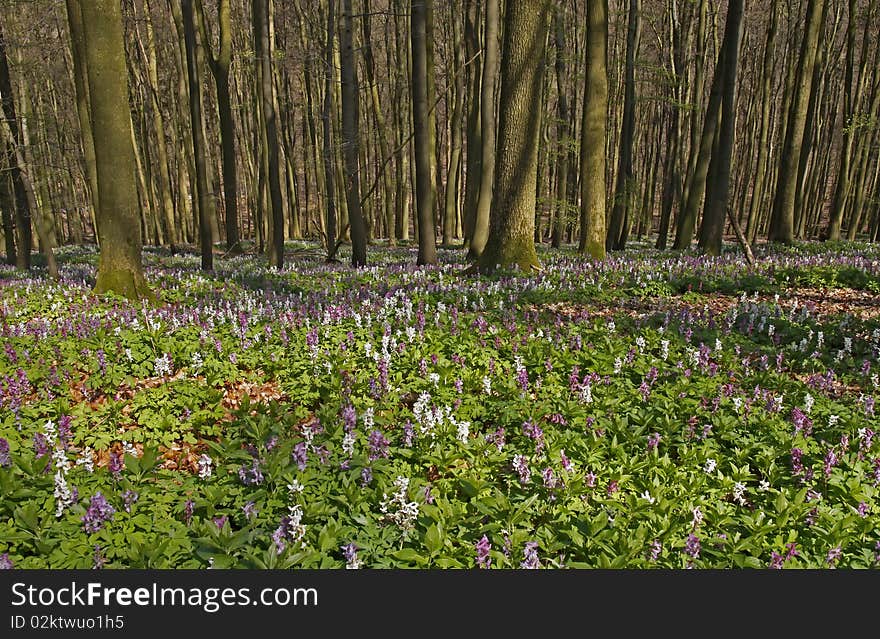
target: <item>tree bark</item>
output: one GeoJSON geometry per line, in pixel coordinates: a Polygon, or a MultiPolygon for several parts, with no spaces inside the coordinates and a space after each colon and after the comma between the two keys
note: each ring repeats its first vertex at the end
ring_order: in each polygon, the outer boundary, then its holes
{"type": "Polygon", "coordinates": [[[526,273],[540,269],[534,242],[538,154],[540,138],[545,47],[551,5],[548,0],[523,0],[508,4],[505,10],[501,62],[501,86],[497,158],[488,241],[479,262],[479,271],[491,273],[498,267],[517,267],[526,273]]]}

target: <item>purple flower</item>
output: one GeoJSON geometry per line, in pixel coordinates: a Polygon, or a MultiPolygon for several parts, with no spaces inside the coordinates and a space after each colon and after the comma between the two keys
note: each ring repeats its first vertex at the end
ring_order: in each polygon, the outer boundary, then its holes
{"type": "Polygon", "coordinates": [[[103,554],[102,549],[100,545],[94,545],[93,562],[92,569],[102,569],[106,563],[106,559],[103,554]]]}
{"type": "Polygon", "coordinates": [[[549,490],[554,490],[558,484],[558,480],[555,475],[552,468],[548,467],[542,471],[542,477],[544,484],[545,488],[549,490]]]}
{"type": "Polygon", "coordinates": [[[526,392],[528,389],[529,380],[527,371],[524,367],[517,370],[517,382],[521,388],[523,392],[526,392]]]}
{"type": "Polygon", "coordinates": [[[11,463],[10,456],[10,448],[8,442],[5,438],[0,437],[0,467],[9,467],[11,463]]]}
{"type": "Polygon", "coordinates": [[[242,509],[246,519],[249,521],[253,520],[257,513],[254,501],[248,501],[243,507],[242,509]]]}
{"type": "Polygon", "coordinates": [[[833,467],[837,464],[838,460],[837,456],[833,450],[829,450],[824,459],[824,473],[826,477],[830,477],[833,467]]]}
{"type": "Polygon", "coordinates": [[[619,491],[619,485],[617,480],[611,480],[606,490],[606,491],[609,496],[619,491]]]}
{"type": "Polygon", "coordinates": [[[842,549],[839,545],[829,550],[827,555],[826,560],[829,566],[834,566],[839,559],[842,555],[842,549]]]}
{"type": "Polygon", "coordinates": [[[254,458],[250,467],[243,465],[238,472],[240,480],[244,485],[248,486],[259,485],[263,483],[264,479],[259,460],[254,458]]]}
{"type": "Polygon", "coordinates": [[[137,502],[139,498],[139,494],[137,492],[130,490],[125,490],[122,494],[124,509],[127,513],[130,513],[132,505],[137,502]]]}
{"type": "Polygon", "coordinates": [[[361,485],[364,487],[368,486],[373,480],[373,473],[371,467],[363,467],[361,473],[361,485]]]}
{"type": "Polygon", "coordinates": [[[513,470],[518,473],[520,484],[525,485],[529,481],[531,473],[528,464],[528,462],[524,456],[518,454],[514,456],[513,463],[513,470]]]}
{"type": "Polygon", "coordinates": [[[184,509],[184,520],[186,525],[189,526],[191,523],[193,516],[194,508],[194,504],[193,500],[189,499],[185,502],[184,509]]]}
{"type": "Polygon", "coordinates": [[[693,559],[699,558],[701,548],[701,544],[699,538],[695,534],[691,533],[688,537],[685,546],[684,552],[693,559]]]}
{"type": "Polygon", "coordinates": [[[491,558],[489,554],[490,553],[491,545],[486,535],[483,535],[481,539],[475,545],[477,556],[476,558],[478,567],[482,569],[489,569],[491,566],[491,558]]]}
{"type": "Polygon", "coordinates": [[[802,461],[803,451],[798,448],[793,448],[791,451],[792,466],[793,472],[797,475],[801,474],[804,470],[802,461]]]}
{"type": "Polygon", "coordinates": [[[340,546],[346,561],[346,569],[359,569],[361,564],[357,556],[358,547],[353,542],[340,546]]]}
{"type": "Polygon", "coordinates": [[[588,471],[585,476],[585,480],[587,487],[591,488],[595,487],[597,476],[592,471],[588,471]]]}
{"type": "Polygon", "coordinates": [[[561,465],[566,472],[572,472],[573,468],[572,463],[566,455],[564,450],[560,450],[561,465]]]}
{"type": "Polygon", "coordinates": [[[100,492],[96,492],[91,498],[89,507],[82,519],[84,530],[89,533],[95,533],[102,529],[105,523],[112,520],[115,510],[107,501],[105,497],[100,492]]]}
{"type": "Polygon", "coordinates": [[[538,554],[538,542],[531,541],[525,543],[524,554],[524,559],[519,566],[524,569],[539,569],[541,566],[538,554]]]}
{"type": "Polygon", "coordinates": [[[411,448],[415,434],[414,426],[410,420],[407,420],[403,426],[403,431],[404,435],[403,440],[404,446],[411,448]]]}
{"type": "Polygon", "coordinates": [[[12,561],[9,557],[8,553],[0,554],[0,570],[11,570],[14,566],[12,561]]]}
{"type": "Polygon", "coordinates": [[[49,453],[49,441],[43,433],[35,433],[33,437],[33,446],[36,457],[41,457],[49,453]]]}
{"type": "Polygon", "coordinates": [[[58,421],[58,434],[59,440],[66,449],[72,435],[71,425],[72,419],[69,415],[62,415],[58,421]]]}
{"type": "Polygon", "coordinates": [[[356,412],[352,406],[349,404],[344,406],[342,410],[342,415],[344,426],[346,432],[353,430],[355,428],[357,420],[356,412]]]}
{"type": "Polygon", "coordinates": [[[304,440],[296,444],[291,454],[292,458],[300,471],[304,471],[306,469],[308,460],[308,445],[304,440]]]}
{"type": "Polygon", "coordinates": [[[369,460],[373,461],[380,458],[387,458],[389,455],[389,447],[390,443],[388,439],[384,436],[382,432],[378,430],[373,430],[370,434],[368,439],[369,451],[369,460]]]}
{"type": "Polygon", "coordinates": [[[499,453],[501,452],[505,444],[505,430],[503,427],[499,427],[493,432],[487,433],[485,436],[486,441],[495,445],[499,453]]]}
{"type": "Polygon", "coordinates": [[[221,531],[228,522],[228,515],[222,515],[217,517],[212,518],[212,521],[216,527],[221,531]]]}
{"type": "Polygon", "coordinates": [[[863,518],[866,517],[869,511],[869,505],[865,502],[860,502],[857,509],[859,516],[863,518]]]}
{"type": "Polygon", "coordinates": [[[115,451],[110,453],[108,468],[113,475],[115,479],[119,479],[124,466],[122,455],[115,451]]]}
{"type": "Polygon", "coordinates": [[[648,559],[653,562],[657,560],[662,550],[662,543],[658,539],[654,539],[650,545],[649,550],[648,559]]]}
{"type": "Polygon", "coordinates": [[[522,425],[523,433],[535,442],[535,450],[536,454],[540,454],[544,446],[544,434],[542,429],[536,424],[530,421],[527,421],[522,425]]]}
{"type": "Polygon", "coordinates": [[[656,449],[661,439],[661,435],[655,432],[648,437],[647,444],[647,448],[649,452],[656,449]]]}
{"type": "Polygon", "coordinates": [[[811,435],[813,423],[811,419],[797,407],[792,409],[791,415],[792,421],[795,427],[795,434],[802,432],[805,437],[809,437],[811,435]]]}
{"type": "Polygon", "coordinates": [[[433,504],[434,500],[434,496],[432,494],[432,487],[430,483],[427,483],[423,489],[423,496],[425,503],[429,504],[433,504]]]}

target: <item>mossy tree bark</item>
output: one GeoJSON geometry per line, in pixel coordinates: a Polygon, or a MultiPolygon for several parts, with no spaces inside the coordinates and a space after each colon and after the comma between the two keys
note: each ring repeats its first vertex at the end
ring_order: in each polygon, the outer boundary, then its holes
{"type": "Polygon", "coordinates": [[[137,197],[136,170],[132,144],[127,73],[123,37],[121,6],[118,0],[90,0],[79,4],[83,21],[85,64],[87,71],[92,129],[101,133],[94,141],[98,196],[97,223],[101,247],[95,292],[99,294],[113,292],[128,298],[156,300],[145,280],[141,261],[142,241],[137,197]]]}
{"type": "Polygon", "coordinates": [[[592,0],[588,4],[588,19],[587,23],[585,97],[581,131],[581,232],[578,251],[595,259],[604,259],[606,255],[606,126],[608,103],[607,49],[608,33],[608,0],[592,0]]]}
{"type": "Polygon", "coordinates": [[[488,241],[479,261],[479,271],[490,273],[498,267],[517,267],[526,272],[540,270],[534,239],[538,160],[542,106],[541,101],[544,71],[544,59],[551,4],[548,0],[522,0],[507,4],[504,19],[501,64],[501,85],[497,156],[488,241]]]}

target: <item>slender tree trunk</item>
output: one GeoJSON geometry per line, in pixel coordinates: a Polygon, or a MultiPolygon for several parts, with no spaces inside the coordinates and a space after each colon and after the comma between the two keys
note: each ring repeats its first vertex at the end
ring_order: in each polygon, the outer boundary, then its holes
{"type": "Polygon", "coordinates": [[[480,186],[475,215],[474,230],[469,249],[468,258],[474,260],[479,258],[485,248],[489,232],[490,212],[492,206],[496,164],[496,84],[498,61],[498,44],[500,21],[500,0],[485,0],[485,35],[482,84],[481,93],[481,133],[482,137],[480,186]]]}
{"type": "Polygon", "coordinates": [[[780,162],[769,235],[769,241],[789,244],[794,241],[795,213],[795,200],[799,167],[816,56],[822,17],[826,0],[808,0],[807,9],[807,21],[801,47],[801,51],[797,66],[796,85],[791,105],[785,137],[780,157],[780,162]]]}
{"type": "Polygon", "coordinates": [[[343,0],[343,25],[340,44],[341,51],[342,131],[343,136],[345,188],[352,243],[352,266],[359,267],[367,264],[367,241],[365,224],[360,202],[359,135],[359,97],[358,80],[354,57],[352,0],[343,0]]]}
{"type": "Polygon", "coordinates": [[[581,231],[578,251],[600,261],[606,257],[606,126],[608,99],[607,51],[608,43],[608,0],[596,0],[588,3],[586,46],[585,51],[586,63],[585,92],[581,131],[581,158],[580,171],[581,193],[581,231]]]}
{"type": "Polygon", "coordinates": [[[723,91],[721,106],[718,148],[717,154],[713,153],[712,162],[717,163],[714,173],[714,179],[708,189],[704,211],[700,245],[706,253],[717,256],[721,254],[723,235],[729,201],[731,163],[734,141],[736,116],[735,105],[739,44],[741,37],[744,0],[729,0],[723,45],[724,49],[724,65],[716,68],[716,73],[723,76],[723,91]]]}
{"type": "Polygon", "coordinates": [[[416,173],[416,194],[419,248],[418,265],[436,264],[437,260],[434,221],[435,194],[431,169],[432,165],[432,148],[430,142],[430,124],[428,96],[428,63],[426,39],[427,31],[427,3],[432,0],[411,0],[412,87],[414,138],[416,173]]]}
{"type": "Polygon", "coordinates": [[[258,7],[255,11],[255,15],[258,19],[257,32],[261,44],[260,53],[261,80],[260,84],[263,120],[268,158],[267,175],[271,209],[271,236],[272,242],[269,248],[269,265],[280,270],[284,265],[284,214],[281,191],[277,119],[274,96],[272,63],[273,47],[270,31],[270,0],[254,0],[258,7]]]}
{"type": "Polygon", "coordinates": [[[325,76],[324,99],[322,109],[323,141],[323,159],[326,212],[327,261],[332,261],[336,259],[337,243],[337,218],[334,175],[332,124],[331,119],[333,111],[333,94],[334,72],[335,66],[333,52],[334,47],[336,18],[335,12],[336,0],[328,0],[327,30],[325,48],[325,76]]]}
{"type": "Polygon", "coordinates": [[[627,33],[627,49],[626,53],[624,111],[620,139],[620,148],[618,158],[618,168],[613,207],[606,242],[606,250],[622,250],[625,246],[631,221],[633,204],[634,178],[632,154],[635,128],[635,59],[639,46],[639,24],[640,0],[630,0],[627,33]]]}

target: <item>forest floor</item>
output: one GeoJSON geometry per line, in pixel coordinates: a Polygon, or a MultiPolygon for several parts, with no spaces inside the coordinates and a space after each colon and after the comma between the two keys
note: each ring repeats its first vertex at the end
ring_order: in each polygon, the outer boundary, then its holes
{"type": "Polygon", "coordinates": [[[415,249],[371,247],[369,268],[324,263],[314,246],[290,244],[290,264],[279,273],[253,255],[222,259],[213,273],[200,272],[197,254],[145,250],[146,277],[162,299],[155,307],[90,294],[98,256],[93,246],[60,249],[61,281],[0,266],[0,562],[19,568],[377,567],[860,568],[880,566],[880,440],[875,412],[880,350],[880,249],[849,243],[758,249],[756,266],[750,268],[736,250],[716,259],[637,247],[595,264],[569,251],[539,251],[545,269],[527,277],[511,272],[485,277],[465,275],[461,251],[441,251],[441,267],[415,268],[415,249]]]}

